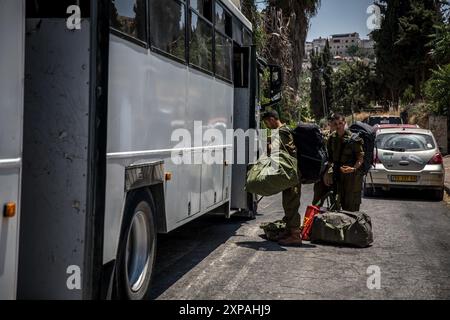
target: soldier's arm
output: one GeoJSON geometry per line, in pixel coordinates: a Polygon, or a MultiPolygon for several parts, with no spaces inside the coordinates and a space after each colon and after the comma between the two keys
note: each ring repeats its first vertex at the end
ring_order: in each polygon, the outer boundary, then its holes
{"type": "Polygon", "coordinates": [[[292,133],[289,131],[284,129],[280,129],[279,132],[280,142],[281,140],[282,145],[281,147],[285,146],[284,147],[288,153],[289,152],[291,154],[295,153],[295,151],[296,151],[292,133]]]}
{"type": "Polygon", "coordinates": [[[333,173],[333,157],[331,143],[331,136],[329,136],[327,142],[327,152],[328,156],[327,171],[329,173],[333,173]]]}
{"type": "Polygon", "coordinates": [[[354,166],[356,172],[363,164],[364,162],[364,155],[365,155],[363,147],[363,141],[359,141],[361,142],[355,143],[355,152],[357,160],[354,166]]]}

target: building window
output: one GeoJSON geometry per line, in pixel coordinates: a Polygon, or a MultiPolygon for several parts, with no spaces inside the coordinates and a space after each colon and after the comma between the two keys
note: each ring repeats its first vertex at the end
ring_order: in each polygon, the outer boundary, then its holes
{"type": "Polygon", "coordinates": [[[185,4],[174,0],[150,0],[150,39],[152,47],[162,51],[184,61],[186,60],[186,55],[185,51],[186,43],[186,15],[185,4]]]}
{"type": "Polygon", "coordinates": [[[143,42],[147,42],[146,37],[146,0],[112,0],[110,19],[111,27],[115,30],[120,32],[121,34],[129,36],[143,42]]]}
{"type": "Polygon", "coordinates": [[[212,26],[195,13],[191,11],[190,16],[191,25],[190,28],[190,44],[189,49],[190,63],[198,67],[211,72],[213,71],[212,54],[212,43],[213,31],[212,26]]]}

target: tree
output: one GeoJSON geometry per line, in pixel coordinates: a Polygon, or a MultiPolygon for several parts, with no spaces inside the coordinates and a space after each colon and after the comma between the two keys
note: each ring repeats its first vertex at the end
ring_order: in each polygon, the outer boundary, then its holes
{"type": "Polygon", "coordinates": [[[381,29],[373,31],[372,35],[376,43],[375,49],[377,58],[377,73],[384,84],[383,91],[389,92],[391,102],[398,107],[400,97],[409,86],[413,86],[415,98],[422,97],[422,86],[429,76],[434,63],[430,58],[428,45],[431,35],[435,32],[433,26],[442,20],[441,0],[380,0],[378,4],[384,17],[381,25],[381,29]]]}
{"type": "Polygon", "coordinates": [[[442,21],[442,15],[439,9],[439,1],[433,0],[413,0],[411,4],[410,8],[405,16],[400,17],[399,22],[399,36],[395,44],[401,51],[409,53],[404,62],[404,73],[407,78],[408,84],[414,86],[414,91],[416,98],[422,95],[421,89],[422,85],[429,77],[431,68],[434,67],[434,61],[430,58],[428,45],[430,37],[435,31],[434,26],[438,23],[442,21]]]}
{"type": "Polygon", "coordinates": [[[375,40],[375,51],[377,58],[377,73],[384,85],[384,90],[388,91],[390,100],[394,105],[398,105],[399,99],[402,89],[405,85],[406,80],[403,71],[405,59],[405,54],[395,45],[400,33],[400,27],[398,22],[401,17],[406,15],[409,9],[409,1],[399,0],[381,0],[376,4],[379,6],[384,17],[381,24],[381,28],[372,32],[373,39],[375,40]]]}
{"type": "Polygon", "coordinates": [[[289,22],[284,24],[288,27],[287,31],[291,45],[292,57],[290,72],[286,72],[288,75],[288,84],[293,89],[295,94],[298,94],[299,86],[299,82],[302,70],[302,66],[305,52],[305,44],[309,26],[310,19],[316,14],[320,6],[321,0],[268,0],[268,4],[270,8],[274,8],[281,11],[282,19],[289,22]]]}
{"type": "Polygon", "coordinates": [[[368,108],[371,103],[371,101],[375,99],[377,89],[375,70],[371,66],[359,61],[342,64],[337,71],[333,74],[334,96],[336,106],[335,111],[343,112],[346,115],[363,110],[368,108]]]}
{"type": "Polygon", "coordinates": [[[426,83],[425,90],[426,96],[431,106],[431,110],[434,114],[441,115],[450,115],[449,111],[450,105],[450,64],[438,68],[438,70],[433,71],[433,74],[429,81],[426,83]]]}
{"type": "Polygon", "coordinates": [[[331,65],[332,55],[330,50],[329,41],[327,40],[324,50],[322,53],[322,72],[325,88],[325,96],[326,106],[328,111],[332,109],[334,105],[333,90],[333,80],[332,82],[333,69],[331,65]]]}
{"type": "Polygon", "coordinates": [[[353,58],[354,57],[362,57],[363,55],[363,54],[359,46],[355,45],[352,45],[348,47],[347,52],[348,55],[353,58]]]}
{"type": "Polygon", "coordinates": [[[320,120],[325,116],[324,112],[323,103],[324,99],[323,94],[323,88],[321,71],[323,62],[322,59],[323,58],[321,54],[316,54],[313,52],[310,57],[311,61],[311,87],[310,92],[311,90],[310,108],[316,120],[320,120]]]}
{"type": "Polygon", "coordinates": [[[431,51],[432,56],[436,64],[441,65],[445,64],[450,63],[450,22],[446,22],[435,25],[435,33],[431,37],[432,41],[428,44],[432,48],[431,51]]]}

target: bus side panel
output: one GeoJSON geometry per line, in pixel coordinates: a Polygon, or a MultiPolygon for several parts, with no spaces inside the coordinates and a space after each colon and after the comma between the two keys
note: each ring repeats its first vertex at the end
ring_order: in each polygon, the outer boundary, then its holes
{"type": "Polygon", "coordinates": [[[90,21],[83,18],[80,30],[68,30],[65,19],[52,18],[50,19],[27,19],[25,103],[24,108],[24,134],[22,208],[20,243],[18,297],[22,299],[81,299],[83,295],[81,289],[85,252],[87,165],[89,122],[90,77],[90,21]]]}
{"type": "MultiPolygon", "coordinates": [[[[188,145],[181,146],[178,134],[172,138],[177,129],[183,129],[192,139],[197,138],[196,146],[220,145],[219,140],[213,143],[203,142],[202,132],[194,138],[194,121],[202,122],[201,131],[208,129],[217,129],[223,133],[232,127],[231,122],[233,98],[233,89],[231,85],[148,50],[112,34],[110,45],[110,59],[109,80],[107,181],[104,242],[104,264],[115,259],[125,199],[124,188],[125,168],[132,164],[160,160],[164,161],[164,171],[172,173],[172,179],[164,184],[166,220],[167,229],[158,231],[168,232],[223,204],[226,200],[224,189],[229,185],[230,173],[224,169],[223,162],[216,165],[189,164],[175,165],[171,158],[171,148],[194,147],[196,141],[185,141],[188,145]],[[214,193],[217,200],[214,204],[214,193]]],[[[199,149],[192,153],[201,159],[203,155],[199,149]]],[[[220,146],[218,153],[224,152],[220,146]]]]}
{"type": "Polygon", "coordinates": [[[181,210],[180,203],[186,199],[186,210],[182,212],[187,215],[187,203],[188,195],[177,194],[179,179],[179,168],[172,163],[170,149],[179,143],[171,140],[171,135],[176,129],[185,128],[186,124],[185,115],[186,105],[187,67],[166,59],[155,59],[148,50],[124,39],[111,34],[110,43],[108,105],[107,187],[106,189],[104,247],[104,264],[115,259],[120,233],[125,197],[125,168],[132,164],[164,160],[164,171],[172,173],[174,178],[165,185],[166,199],[169,194],[171,200],[166,207],[167,215],[176,219],[172,223],[181,220],[176,216],[181,210]],[[132,154],[151,150],[151,153],[137,156],[132,154]],[[117,158],[116,153],[122,154],[117,158]]]}
{"type": "Polygon", "coordinates": [[[20,183],[22,135],[23,88],[24,68],[24,36],[25,14],[24,1],[12,0],[0,0],[0,7],[0,63],[0,300],[16,298],[16,292],[18,251],[19,216],[20,208],[20,183]],[[16,215],[11,218],[5,218],[3,214],[4,205],[8,202],[13,202],[17,204],[16,215]]]}

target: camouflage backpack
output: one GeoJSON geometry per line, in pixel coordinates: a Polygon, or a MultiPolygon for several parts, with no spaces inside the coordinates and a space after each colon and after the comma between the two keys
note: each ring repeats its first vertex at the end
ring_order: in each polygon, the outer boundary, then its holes
{"type": "Polygon", "coordinates": [[[270,241],[276,241],[279,234],[286,230],[286,224],[283,220],[278,220],[278,221],[263,223],[259,227],[265,232],[266,238],[270,241]]]}

